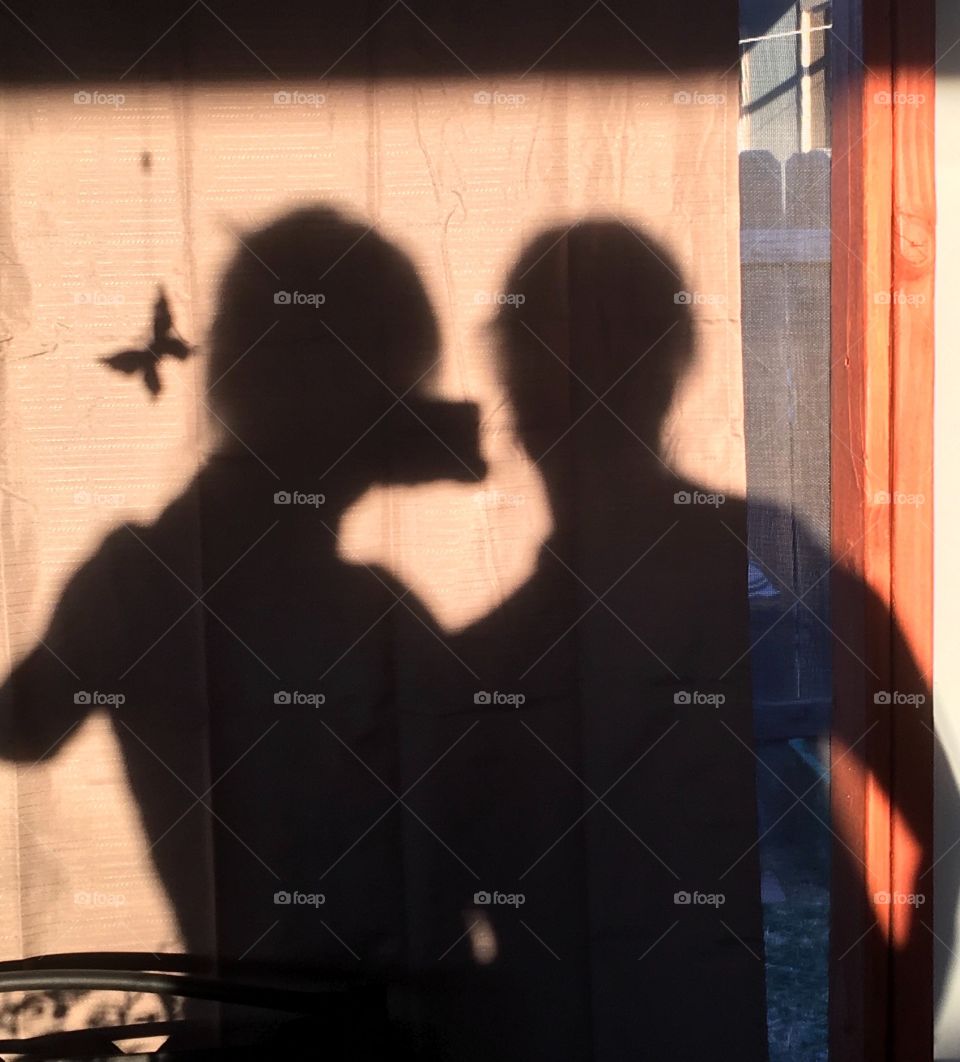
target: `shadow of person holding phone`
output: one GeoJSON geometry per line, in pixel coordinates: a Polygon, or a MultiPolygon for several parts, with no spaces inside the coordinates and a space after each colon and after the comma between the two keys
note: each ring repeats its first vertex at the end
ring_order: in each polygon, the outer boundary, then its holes
{"type": "MultiPolygon", "coordinates": [[[[3,755],[28,763],[52,757],[93,707],[109,711],[159,881],[170,897],[187,950],[194,956],[379,976],[404,971],[407,952],[402,818],[394,809],[402,755],[395,705],[397,629],[408,623],[428,638],[421,606],[385,572],[338,556],[337,524],[349,505],[374,485],[480,478],[476,407],[428,397],[439,339],[428,299],[409,259],[374,230],[329,208],[300,209],[245,237],[223,278],[212,336],[206,394],[199,399],[221,439],[186,490],[150,526],[126,525],[113,532],[68,584],[44,638],[12,672],[3,692],[3,755]]],[[[98,868],[90,864],[90,888],[97,887],[98,868]]]]}

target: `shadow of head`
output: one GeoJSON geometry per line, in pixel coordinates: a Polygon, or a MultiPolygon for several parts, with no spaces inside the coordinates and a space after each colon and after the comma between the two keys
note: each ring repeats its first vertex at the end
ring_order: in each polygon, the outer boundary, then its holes
{"type": "MultiPolygon", "coordinates": [[[[590,444],[606,447],[615,440],[625,451],[641,446],[638,437],[655,452],[678,384],[691,366],[694,356],[694,333],[689,294],[669,253],[639,230],[615,220],[594,218],[547,230],[527,245],[507,280],[502,309],[497,320],[502,379],[514,408],[518,433],[533,458],[565,452],[557,440],[589,438],[590,444]]],[[[549,476],[549,460],[542,466],[549,476]]]]}
{"type": "Polygon", "coordinates": [[[334,461],[339,474],[367,481],[417,482],[433,478],[473,478],[482,464],[477,453],[477,408],[471,404],[442,402],[428,397],[438,358],[438,328],[426,294],[409,258],[372,228],[331,208],[307,208],[286,215],[261,230],[245,235],[223,278],[212,336],[207,388],[210,409],[225,429],[220,452],[250,452],[272,464],[307,466],[320,475],[334,461]]]}

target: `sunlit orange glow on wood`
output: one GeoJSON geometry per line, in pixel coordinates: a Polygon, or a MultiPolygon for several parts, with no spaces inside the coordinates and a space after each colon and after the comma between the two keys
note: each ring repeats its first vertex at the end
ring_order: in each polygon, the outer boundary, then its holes
{"type": "Polygon", "coordinates": [[[835,6],[833,135],[832,450],[832,551],[847,571],[833,573],[832,620],[852,651],[839,647],[834,657],[833,818],[839,835],[863,864],[852,871],[838,843],[832,902],[831,1059],[916,1059],[932,1055],[932,935],[921,925],[933,897],[918,897],[919,877],[932,861],[932,669],[933,229],[934,225],[933,138],[934,73],[933,4],[867,0],[835,6]],[[876,693],[893,689],[918,696],[918,703],[889,705],[876,701],[876,693]],[[923,498],[917,504],[895,504],[889,498],[923,498]],[[856,745],[857,766],[844,753],[856,745]]]}

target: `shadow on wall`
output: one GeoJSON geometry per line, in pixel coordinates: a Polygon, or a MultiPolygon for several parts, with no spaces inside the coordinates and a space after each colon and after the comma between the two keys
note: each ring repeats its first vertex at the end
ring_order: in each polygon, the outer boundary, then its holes
{"type": "MultiPolygon", "coordinates": [[[[528,74],[586,72],[664,77],[668,85],[688,74],[727,71],[735,58],[738,34],[738,4],[647,5],[642,11],[606,0],[590,5],[574,0],[463,0],[455,8],[437,3],[378,0],[356,7],[293,0],[268,14],[254,0],[234,0],[227,8],[200,2],[189,8],[163,0],[142,8],[95,7],[81,13],[50,0],[35,0],[22,18],[11,10],[4,13],[2,66],[5,84],[64,84],[76,92],[79,74],[85,87],[108,90],[112,82],[128,87],[138,81],[248,81],[259,76],[269,88],[323,89],[331,77],[352,78],[512,77],[519,81],[528,74]]],[[[742,3],[742,36],[761,35],[795,5],[785,0],[772,0],[762,5],[742,3]],[[763,8],[753,17],[749,7],[763,8]]],[[[899,42],[903,63],[929,63],[921,41],[909,36],[899,42]]],[[[855,29],[837,18],[834,31],[852,50],[861,47],[855,29]]],[[[875,61],[870,49],[885,46],[882,38],[867,41],[863,61],[869,65],[875,61]]]]}
{"type": "MultiPolygon", "coordinates": [[[[692,312],[674,294],[687,288],[669,254],[640,232],[599,217],[542,233],[524,251],[502,290],[524,295],[498,313],[503,381],[522,443],[546,479],[555,528],[528,583],[480,622],[452,637],[387,572],[337,556],[339,519],[370,486],[458,479],[482,471],[476,408],[426,397],[438,355],[435,319],[410,261],[365,225],[323,207],[290,214],[247,238],[223,281],[209,367],[209,405],[225,427],[222,446],[152,527],[121,526],[71,582],[41,643],[4,687],[3,754],[24,762],[38,759],[88,710],[77,692],[105,692],[159,878],[172,899],[189,951],[214,961],[371,979],[389,985],[389,1007],[351,1034],[398,1057],[478,1059],[767,1057],[750,681],[745,503],[720,503],[666,465],[660,441],[664,418],[696,352],[692,312]],[[322,275],[323,300],[276,304],[276,289],[313,294],[322,275]]],[[[229,1012],[221,1030],[229,1043],[277,1035],[229,1012]]],[[[850,928],[851,943],[874,921],[866,895],[860,925],[850,928]]],[[[468,557],[448,589],[475,574],[468,557]]],[[[875,928],[859,946],[885,948],[875,928]]],[[[839,735],[856,756],[861,735],[839,735]]]]}

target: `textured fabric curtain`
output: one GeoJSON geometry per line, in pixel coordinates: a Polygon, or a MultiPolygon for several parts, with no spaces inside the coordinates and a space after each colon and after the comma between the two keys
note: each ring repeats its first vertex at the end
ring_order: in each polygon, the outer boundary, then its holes
{"type": "MultiPolygon", "coordinates": [[[[33,29],[68,63],[81,42],[89,59],[72,78],[51,59],[15,60],[2,104],[5,134],[0,221],[3,363],[2,611],[5,663],[0,781],[0,958],[95,950],[166,951],[364,978],[389,986],[389,1046],[425,1058],[764,1058],[763,972],[750,705],[737,198],[737,10],[681,1],[665,13],[562,10],[469,16],[399,7],[342,14],[324,35],[312,15],[276,24],[259,8],[214,15],[203,5],[161,37],[177,15],[93,26],[41,17],[33,29]]],[[[249,1018],[228,1012],[219,1021],[227,1040],[250,1035],[249,1018]]],[[[24,1034],[24,999],[6,999],[7,1030],[24,1034]]]]}

